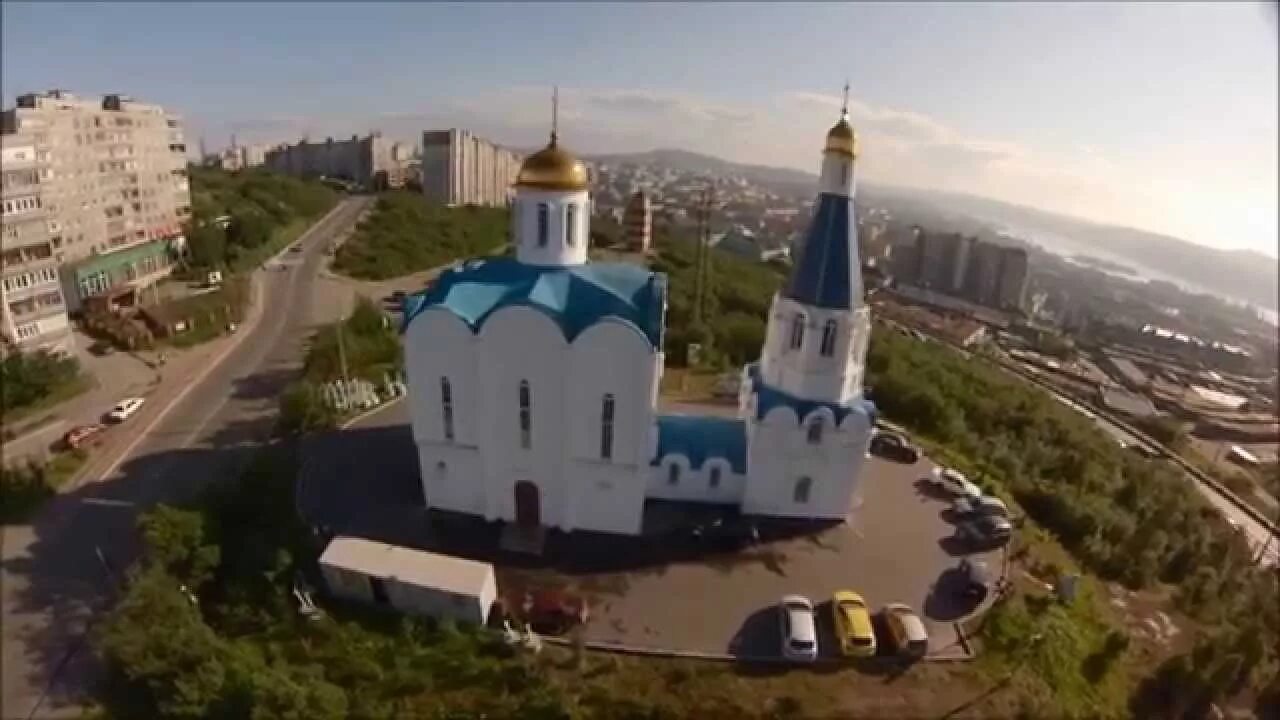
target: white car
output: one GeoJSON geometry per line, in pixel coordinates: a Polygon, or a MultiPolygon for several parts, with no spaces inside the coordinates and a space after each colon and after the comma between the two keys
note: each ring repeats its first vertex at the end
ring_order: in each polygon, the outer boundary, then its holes
{"type": "Polygon", "coordinates": [[[975,501],[982,497],[982,492],[980,488],[969,480],[960,472],[951,468],[936,468],[931,473],[930,480],[933,485],[952,495],[975,501]]]}
{"type": "Polygon", "coordinates": [[[139,410],[145,401],[145,399],[140,397],[130,397],[119,402],[112,410],[107,413],[107,418],[112,421],[117,423],[125,421],[139,410]]]}
{"type": "Polygon", "coordinates": [[[800,662],[812,662],[816,660],[818,652],[816,626],[813,605],[808,598],[797,595],[790,595],[782,598],[779,605],[782,642],[782,654],[785,659],[800,662]]]}

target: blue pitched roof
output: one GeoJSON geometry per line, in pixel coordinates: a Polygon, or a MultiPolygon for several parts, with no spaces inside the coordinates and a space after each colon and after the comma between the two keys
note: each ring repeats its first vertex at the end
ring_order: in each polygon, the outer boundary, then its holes
{"type": "Polygon", "coordinates": [[[824,193],[820,197],[810,224],[799,249],[800,253],[783,295],[803,304],[829,308],[851,308],[861,305],[863,294],[857,245],[856,215],[852,198],[824,193]]]}
{"type": "Polygon", "coordinates": [[[864,397],[852,405],[843,405],[836,403],[809,400],[797,397],[765,384],[760,376],[759,366],[754,364],[748,367],[752,390],[756,395],[756,419],[763,419],[772,408],[779,406],[791,407],[796,414],[798,421],[802,422],[811,412],[823,406],[831,410],[837,424],[843,423],[845,417],[856,410],[868,414],[873,424],[879,411],[872,401],[864,397]]]}
{"type": "Polygon", "coordinates": [[[416,316],[428,308],[445,306],[477,332],[492,312],[506,306],[523,305],[541,309],[555,319],[570,341],[587,328],[608,316],[632,322],[648,339],[655,349],[662,346],[667,276],[631,264],[595,263],[564,267],[527,265],[510,257],[467,261],[462,266],[445,271],[427,290],[405,297],[402,333],[416,316]]]}
{"type": "Polygon", "coordinates": [[[658,451],[650,464],[655,466],[660,464],[662,458],[672,454],[681,454],[687,457],[692,469],[700,468],[706,460],[719,457],[728,461],[734,473],[745,474],[747,449],[745,424],[742,420],[707,416],[663,415],[657,417],[658,435],[658,451]]]}

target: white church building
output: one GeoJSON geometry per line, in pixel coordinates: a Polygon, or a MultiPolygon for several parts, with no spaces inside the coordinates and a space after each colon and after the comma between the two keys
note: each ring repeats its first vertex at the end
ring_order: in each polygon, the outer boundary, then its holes
{"type": "Polygon", "coordinates": [[[471,259],[443,273],[430,287],[405,299],[403,331],[412,425],[427,506],[535,528],[640,534],[646,500],[659,499],[738,506],[743,514],[797,518],[843,519],[851,512],[876,413],[862,386],[871,321],[861,288],[854,207],[856,140],[846,112],[826,136],[816,208],[789,281],[773,300],[760,361],[744,368],[738,419],[658,413],[667,289],[666,276],[632,264],[588,262],[590,206],[586,166],[559,145],[554,129],[548,147],[526,158],[518,175],[512,217],[515,258],[471,259]]]}

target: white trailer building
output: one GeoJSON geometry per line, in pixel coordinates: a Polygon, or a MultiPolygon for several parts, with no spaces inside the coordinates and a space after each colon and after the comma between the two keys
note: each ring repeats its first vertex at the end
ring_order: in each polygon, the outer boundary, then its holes
{"type": "Polygon", "coordinates": [[[335,596],[392,607],[403,612],[477,624],[485,623],[496,597],[496,580],[491,564],[385,544],[360,538],[339,536],[332,540],[320,558],[319,563],[329,591],[335,596]]]}

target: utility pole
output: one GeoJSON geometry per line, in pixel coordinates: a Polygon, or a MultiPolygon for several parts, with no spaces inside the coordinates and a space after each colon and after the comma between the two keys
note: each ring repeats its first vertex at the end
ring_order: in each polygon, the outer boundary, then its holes
{"type": "Polygon", "coordinates": [[[698,224],[698,233],[695,260],[695,281],[694,322],[695,326],[701,326],[704,318],[704,309],[709,258],[709,254],[711,210],[714,196],[712,188],[709,186],[703,190],[697,210],[698,224]]]}
{"type": "MultiPolygon", "coordinates": [[[[344,335],[344,327],[346,320],[346,316],[341,313],[336,328],[341,378],[345,388],[348,381],[348,368],[345,350],[344,335]]],[[[343,303],[344,307],[347,304],[343,303]]]]}

